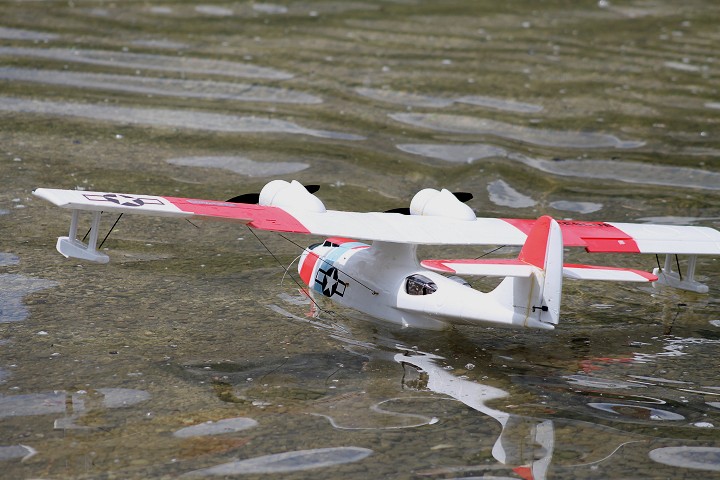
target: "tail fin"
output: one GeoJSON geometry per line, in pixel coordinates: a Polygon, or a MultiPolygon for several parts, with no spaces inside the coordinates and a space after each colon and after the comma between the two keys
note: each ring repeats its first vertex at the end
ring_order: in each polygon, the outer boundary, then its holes
{"type": "Polygon", "coordinates": [[[507,308],[514,311],[513,324],[537,328],[552,329],[559,321],[563,273],[563,242],[561,229],[556,221],[548,216],[542,216],[535,222],[519,255],[518,260],[534,268],[531,277],[506,277],[491,294],[507,308]]]}

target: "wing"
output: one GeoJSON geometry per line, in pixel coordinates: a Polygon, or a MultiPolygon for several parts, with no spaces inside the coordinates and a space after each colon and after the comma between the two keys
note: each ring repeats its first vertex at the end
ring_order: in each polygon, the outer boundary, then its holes
{"type": "MultiPolygon", "coordinates": [[[[418,193],[410,204],[412,215],[372,212],[365,213],[327,210],[322,202],[299,183],[274,180],[267,184],[259,194],[259,204],[252,204],[160,196],[64,190],[38,188],[34,194],[60,207],[73,210],[70,234],[58,240],[58,250],[65,255],[104,262],[108,257],[95,251],[101,212],[129,213],[173,217],[200,217],[239,222],[262,230],[345,237],[376,241],[411,244],[460,245],[523,245],[536,220],[479,218],[449,192],[426,189],[418,193]],[[91,234],[87,246],[76,238],[79,211],[93,211],[91,234]]],[[[574,221],[559,221],[565,247],[585,247],[588,252],[708,255],[720,255],[720,232],[708,227],[680,226],[574,221]]]]}
{"type": "Polygon", "coordinates": [[[201,217],[240,222],[261,229],[300,233],[311,233],[291,215],[281,208],[248,204],[196,199],[142,195],[38,188],[33,193],[59,207],[74,210],[136,214],[183,218],[201,217]]]}
{"type": "MultiPolygon", "coordinates": [[[[584,247],[589,253],[640,253],[661,254],[716,255],[720,254],[720,232],[708,227],[643,224],[558,220],[563,235],[564,245],[571,247],[584,247]]],[[[516,219],[503,219],[525,233],[529,233],[536,220],[516,219]]]]}
{"type": "MultiPolygon", "coordinates": [[[[449,245],[523,245],[536,220],[483,218],[465,220],[434,215],[404,215],[396,213],[356,212],[310,209],[288,205],[283,206],[247,204],[173,197],[65,190],[39,188],[33,193],[60,207],[75,210],[99,211],[177,217],[202,217],[240,222],[255,228],[274,231],[346,237],[367,240],[401,243],[449,245]]],[[[584,247],[588,252],[711,255],[720,255],[720,232],[708,227],[572,221],[557,221],[561,225],[565,247],[584,247]]]]}
{"type": "MultiPolygon", "coordinates": [[[[34,194],[60,207],[77,211],[109,212],[186,218],[201,217],[239,222],[259,229],[272,231],[346,237],[359,239],[397,243],[455,245],[494,245],[498,244],[523,245],[527,235],[523,231],[500,219],[481,218],[473,221],[468,221],[449,218],[405,215],[394,213],[364,212],[366,213],[303,208],[302,202],[292,202],[285,206],[259,205],[173,197],[37,188],[34,194]]],[[[313,195],[305,191],[304,195],[313,195]]]]}

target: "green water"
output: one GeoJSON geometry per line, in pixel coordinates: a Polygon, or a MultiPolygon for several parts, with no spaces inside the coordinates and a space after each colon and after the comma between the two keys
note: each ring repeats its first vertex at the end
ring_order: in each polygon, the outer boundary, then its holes
{"type": "MultiPolygon", "coordinates": [[[[465,326],[445,332],[401,331],[325,303],[318,319],[310,317],[296,286],[265,248],[244,226],[124,217],[105,245],[112,262],[102,266],[64,259],[54,250],[55,237],[66,234],[70,215],[30,195],[39,186],[220,199],[258,190],[273,177],[322,185],[318,195],[329,208],[375,211],[407,206],[413,194],[426,186],[474,193],[469,205],[480,215],[682,223],[720,228],[720,174],[719,7],[708,1],[510,2],[391,0],[354,2],[8,1],[0,3],[0,339],[0,461],[4,478],[175,478],[181,475],[311,478],[720,478],[720,380],[717,357],[720,340],[720,261],[700,257],[697,272],[712,289],[707,296],[627,284],[565,283],[562,321],[554,333],[465,326]],[[222,419],[254,419],[254,426],[217,433],[222,419]],[[197,436],[179,436],[181,429],[204,423],[209,430],[197,436]]],[[[298,246],[269,232],[257,234],[284,266],[300,253],[298,246]]],[[[572,251],[572,260],[653,269],[656,258],[586,256],[572,251]]],[[[297,236],[290,239],[303,246],[317,240],[297,236]]]]}

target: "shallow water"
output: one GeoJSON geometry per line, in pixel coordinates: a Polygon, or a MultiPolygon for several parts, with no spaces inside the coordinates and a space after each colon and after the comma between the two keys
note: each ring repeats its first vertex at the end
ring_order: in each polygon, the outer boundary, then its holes
{"type": "MultiPolygon", "coordinates": [[[[720,259],[700,258],[697,271],[712,288],[707,296],[624,284],[566,283],[562,321],[555,332],[518,331],[476,326],[431,333],[398,330],[325,303],[317,318],[293,281],[250,231],[230,224],[124,217],[106,243],[111,264],[95,265],[65,260],[54,249],[55,238],[66,233],[70,216],[30,195],[35,187],[77,188],[218,199],[255,191],[276,177],[321,185],[319,195],[329,208],[379,211],[406,206],[415,192],[429,186],[474,193],[469,205],[483,216],[573,218],[616,221],[679,223],[720,227],[720,163],[718,65],[720,7],[708,1],[511,2],[392,0],[345,2],[125,2],[5,1],[0,18],[0,280],[0,461],[8,478],[168,478],[187,477],[296,478],[720,478],[720,377],[716,355],[720,344],[720,259]]],[[[257,235],[285,267],[300,253],[298,246],[269,232],[257,235]]],[[[652,269],[655,258],[588,257],[571,251],[572,260],[652,269]]],[[[291,237],[300,246],[317,239],[291,237]]]]}

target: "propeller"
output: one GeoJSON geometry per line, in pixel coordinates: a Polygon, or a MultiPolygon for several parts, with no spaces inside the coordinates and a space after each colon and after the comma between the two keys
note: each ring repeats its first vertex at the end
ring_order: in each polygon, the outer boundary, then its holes
{"type": "Polygon", "coordinates": [[[399,208],[396,208],[384,211],[386,212],[384,213],[396,213],[404,215],[410,215],[410,211],[409,207],[403,207],[399,208]]]}
{"type": "MultiPolygon", "coordinates": [[[[225,201],[231,203],[259,204],[260,193],[253,193],[255,192],[238,195],[225,201]]],[[[305,187],[308,192],[312,194],[316,193],[320,189],[320,185],[311,184],[313,185],[306,185],[305,187]]]]}
{"type": "MultiPolygon", "coordinates": [[[[474,198],[473,194],[468,192],[452,192],[455,197],[461,202],[465,203],[474,198]]],[[[406,215],[410,215],[410,211],[409,207],[402,207],[400,208],[396,208],[384,211],[387,213],[396,213],[406,215]]]]}
{"type": "Polygon", "coordinates": [[[474,198],[473,194],[468,192],[452,192],[455,197],[460,201],[464,203],[465,203],[474,198]]]}
{"type": "Polygon", "coordinates": [[[259,204],[259,199],[260,193],[247,193],[245,194],[239,195],[225,201],[227,202],[232,203],[259,204]]]}

